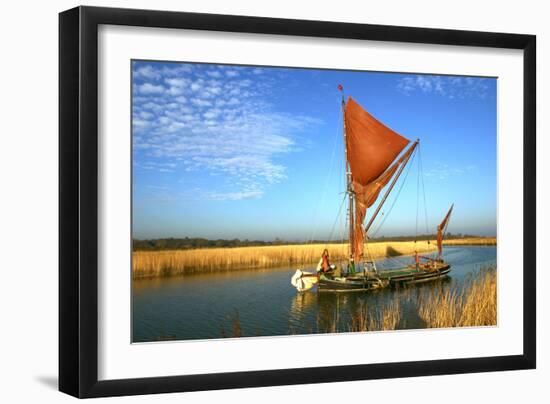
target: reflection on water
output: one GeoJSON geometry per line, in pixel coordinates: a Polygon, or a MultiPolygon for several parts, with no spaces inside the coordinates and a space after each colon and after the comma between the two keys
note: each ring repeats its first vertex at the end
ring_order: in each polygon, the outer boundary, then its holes
{"type": "MultiPolygon", "coordinates": [[[[296,268],[283,268],[189,275],[178,277],[133,281],[133,342],[140,342],[170,339],[206,339],[239,336],[265,336],[335,332],[348,332],[358,310],[369,310],[372,316],[381,315],[387,305],[398,305],[401,314],[397,329],[423,328],[424,324],[418,316],[416,301],[423,290],[445,286],[461,287],[468,274],[485,266],[496,265],[496,247],[450,247],[445,250],[446,260],[453,266],[450,276],[435,282],[415,285],[395,290],[387,289],[362,293],[335,293],[311,291],[299,293],[290,285],[290,278],[296,268]]],[[[411,257],[393,257],[376,263],[380,271],[411,262],[411,257]]]]}

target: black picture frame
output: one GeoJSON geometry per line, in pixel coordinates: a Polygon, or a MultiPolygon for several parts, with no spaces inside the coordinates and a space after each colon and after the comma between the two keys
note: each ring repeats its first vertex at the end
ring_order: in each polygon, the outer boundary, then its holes
{"type": "Polygon", "coordinates": [[[495,371],[535,368],[536,364],[536,61],[536,36],[528,35],[404,27],[286,19],[92,7],[78,7],[59,14],[59,284],[59,391],[81,398],[283,385],[495,371]],[[447,45],[518,49],[523,50],[524,71],[523,84],[523,181],[523,252],[523,351],[521,355],[308,368],[289,369],[99,381],[98,376],[98,78],[98,28],[100,24],[301,36],[447,45]]]}

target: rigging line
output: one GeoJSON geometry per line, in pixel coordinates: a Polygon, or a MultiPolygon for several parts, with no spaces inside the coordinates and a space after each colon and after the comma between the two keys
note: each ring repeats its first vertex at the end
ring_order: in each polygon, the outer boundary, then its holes
{"type": "MultiPolygon", "coordinates": [[[[345,246],[346,239],[346,235],[348,232],[346,226],[346,221],[343,216],[344,215],[340,215],[340,235],[341,245],[344,246],[345,246]]],[[[343,260],[341,256],[340,260],[341,266],[343,266],[342,261],[346,261],[344,257],[343,260]]],[[[344,256],[345,257],[345,253],[344,256]]]]}
{"type": "Polygon", "coordinates": [[[374,262],[374,259],[370,251],[369,244],[370,243],[364,243],[365,247],[366,245],[367,261],[374,262]]]}
{"type": "Polygon", "coordinates": [[[337,129],[341,126],[341,117],[338,113],[338,123],[336,132],[336,136],[334,138],[331,156],[329,166],[329,170],[324,182],[323,191],[320,200],[318,200],[314,213],[313,222],[313,227],[312,231],[310,235],[309,242],[311,243],[316,234],[318,227],[317,218],[319,211],[319,207],[323,205],[325,200],[329,181],[331,177],[332,173],[334,160],[337,141],[339,137],[339,129],[337,129]]]}
{"type": "Polygon", "coordinates": [[[392,263],[394,263],[396,265],[403,265],[403,262],[397,257],[398,258],[388,255],[385,256],[385,261],[391,264],[392,263]]]}
{"type": "Polygon", "coordinates": [[[419,206],[420,186],[420,162],[419,164],[420,159],[418,157],[417,162],[417,177],[416,198],[416,212],[415,233],[415,237],[414,242],[416,243],[417,242],[418,234],[418,226],[419,210],[419,206]]]}
{"type": "MultiPolygon", "coordinates": [[[[407,168],[405,175],[401,183],[393,201],[387,213],[382,216],[382,220],[381,221],[374,232],[371,238],[374,238],[378,233],[382,226],[385,222],[387,217],[389,216],[395,205],[396,201],[397,201],[406,181],[408,177],[408,175],[413,164],[411,163],[407,168]]],[[[416,149],[415,149],[412,154],[411,159],[414,159],[416,155],[416,149]]]]}
{"type": "MultiPolygon", "coordinates": [[[[381,228],[392,211],[397,201],[407,179],[410,171],[413,164],[411,163],[407,168],[405,175],[402,180],[401,184],[399,186],[397,193],[396,193],[391,205],[386,214],[383,215],[382,219],[374,232],[372,237],[375,237],[378,233],[381,228]]],[[[414,159],[416,152],[416,148],[411,157],[413,159],[414,159]]]]}
{"type": "MultiPolygon", "coordinates": [[[[381,267],[384,271],[385,264],[388,263],[391,265],[395,265],[397,269],[397,267],[401,267],[403,266],[403,262],[397,258],[388,255],[384,256],[384,262],[380,263],[381,262],[377,263],[382,266],[381,267]]],[[[368,257],[370,261],[375,262],[375,261],[374,257],[369,248],[369,244],[367,243],[366,242],[367,257],[368,257]]]]}
{"type": "MultiPolygon", "coordinates": [[[[332,239],[335,228],[341,213],[341,211],[347,196],[345,193],[344,196],[340,205],[336,219],[331,229],[328,240],[331,241],[332,239]]],[[[325,247],[326,245],[328,243],[325,243],[325,247]]]]}
{"type": "Polygon", "coordinates": [[[419,157],[418,155],[419,161],[421,174],[422,188],[424,203],[425,224],[426,228],[426,234],[430,233],[429,232],[428,219],[428,212],[426,200],[425,183],[424,181],[423,166],[420,147],[419,150],[419,157]]]}
{"type": "Polygon", "coordinates": [[[384,259],[384,262],[379,263],[382,270],[388,270],[393,268],[391,268],[392,264],[396,268],[402,268],[404,264],[403,260],[399,258],[402,258],[400,257],[394,257],[387,255],[386,255],[384,259]],[[387,266],[391,266],[388,269],[387,266]]]}

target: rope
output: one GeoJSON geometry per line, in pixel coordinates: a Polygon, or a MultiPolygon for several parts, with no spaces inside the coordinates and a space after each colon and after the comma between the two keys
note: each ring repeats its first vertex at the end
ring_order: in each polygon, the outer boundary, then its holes
{"type": "Polygon", "coordinates": [[[425,185],[424,180],[423,167],[420,147],[419,149],[419,161],[421,176],[423,197],[424,201],[425,224],[426,228],[426,234],[428,234],[429,233],[428,218],[426,198],[425,185]]]}
{"type": "Polygon", "coordinates": [[[419,164],[420,159],[417,159],[417,181],[416,194],[417,192],[416,199],[416,209],[415,234],[414,243],[416,244],[418,236],[418,228],[419,208],[419,199],[420,193],[419,195],[420,181],[420,162],[419,164]]]}
{"type": "MultiPolygon", "coordinates": [[[[392,211],[395,204],[398,199],[401,192],[408,177],[408,175],[413,164],[411,163],[407,168],[405,175],[401,183],[394,199],[389,209],[386,214],[383,214],[382,220],[378,225],[372,236],[373,237],[375,237],[378,233],[380,229],[392,211]]],[[[415,149],[410,159],[414,159],[416,154],[416,149],[415,149]]]]}
{"type": "Polygon", "coordinates": [[[313,227],[309,238],[308,243],[312,243],[313,240],[317,232],[318,227],[318,223],[317,218],[320,206],[323,205],[327,194],[328,183],[331,177],[333,169],[335,153],[338,137],[339,139],[339,129],[342,125],[341,124],[341,114],[338,114],[338,123],[336,132],[336,136],[334,136],[334,140],[332,150],[329,166],[328,174],[325,178],[325,180],[321,197],[317,202],[314,212],[313,219],[313,227]]]}
{"type": "MultiPolygon", "coordinates": [[[[340,218],[341,211],[345,201],[346,201],[347,194],[344,194],[344,198],[343,198],[339,208],[337,216],[334,222],[329,235],[329,239],[327,240],[331,241],[333,236],[334,231],[339,218],[340,218]]],[[[325,244],[325,248],[327,245],[328,244],[325,244]]]]}

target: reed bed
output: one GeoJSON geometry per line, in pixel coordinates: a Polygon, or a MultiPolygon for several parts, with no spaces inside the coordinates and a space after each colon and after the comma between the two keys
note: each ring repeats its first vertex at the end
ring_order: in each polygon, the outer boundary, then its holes
{"type": "Polygon", "coordinates": [[[380,331],[393,330],[397,329],[401,319],[401,310],[399,298],[396,296],[393,300],[371,310],[366,304],[362,303],[355,313],[352,313],[348,331],[354,332],[375,331],[380,331]]]}
{"type": "Polygon", "coordinates": [[[337,325],[337,315],[325,316],[325,320],[320,328],[321,332],[355,332],[395,330],[406,328],[407,318],[403,318],[403,308],[407,307],[417,313],[423,325],[417,328],[440,328],[486,326],[494,326],[497,322],[497,280],[496,267],[488,267],[469,274],[463,285],[452,287],[441,284],[435,287],[418,290],[414,286],[403,290],[395,291],[392,299],[373,307],[363,303],[347,317],[343,324],[337,325]]]}
{"type": "Polygon", "coordinates": [[[496,325],[497,317],[497,276],[495,267],[488,267],[480,270],[468,278],[460,289],[454,288],[436,288],[422,294],[418,304],[418,314],[425,322],[427,328],[440,328],[474,326],[485,326],[496,325]]]}
{"type": "Polygon", "coordinates": [[[494,237],[473,237],[471,238],[451,239],[447,240],[443,240],[443,245],[452,246],[465,246],[470,245],[491,246],[495,246],[497,243],[497,239],[494,237]]]}
{"type": "MultiPolygon", "coordinates": [[[[285,245],[229,248],[216,248],[164,251],[133,251],[132,269],[134,278],[145,278],[211,272],[229,271],[241,269],[249,269],[279,267],[284,265],[295,266],[317,263],[324,249],[328,249],[331,261],[335,263],[346,259],[348,252],[348,244],[302,244],[298,245],[285,245]]],[[[369,243],[368,248],[370,255],[374,258],[380,258],[389,256],[410,255],[417,251],[422,254],[436,250],[433,242],[421,241],[415,242],[411,241],[401,242],[392,241],[369,243]]]]}

